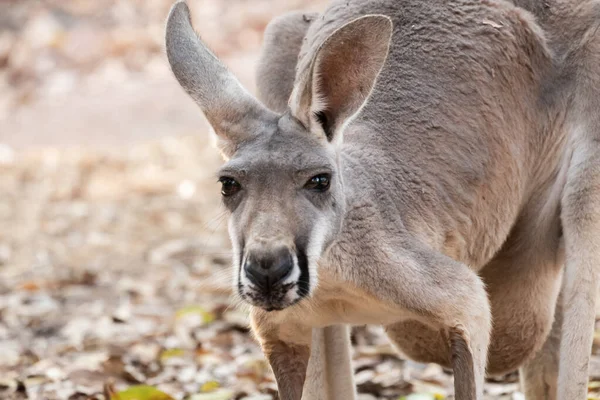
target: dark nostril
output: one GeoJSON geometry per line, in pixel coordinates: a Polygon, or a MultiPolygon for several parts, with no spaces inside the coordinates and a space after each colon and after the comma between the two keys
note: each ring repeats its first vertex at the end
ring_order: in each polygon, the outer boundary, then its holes
{"type": "Polygon", "coordinates": [[[285,257],[279,258],[270,271],[270,275],[272,282],[277,283],[285,279],[291,272],[293,268],[293,260],[289,252],[285,257]]]}
{"type": "Polygon", "coordinates": [[[293,269],[293,258],[289,251],[276,253],[275,257],[271,255],[259,257],[248,256],[244,268],[246,275],[250,281],[262,289],[268,289],[279,283],[290,275],[293,269]]]}

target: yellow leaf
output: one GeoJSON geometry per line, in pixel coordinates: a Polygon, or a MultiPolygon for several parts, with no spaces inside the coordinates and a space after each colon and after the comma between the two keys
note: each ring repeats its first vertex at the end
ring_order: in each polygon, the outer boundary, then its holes
{"type": "Polygon", "coordinates": [[[220,387],[220,384],[216,381],[208,381],[201,386],[200,391],[204,393],[207,392],[212,392],[216,390],[220,387]]]}
{"type": "Polygon", "coordinates": [[[118,392],[115,396],[111,396],[111,400],[174,400],[171,396],[151,386],[141,385],[137,386],[132,386],[125,390],[118,392]]]}
{"type": "Polygon", "coordinates": [[[187,315],[199,315],[202,317],[204,324],[209,324],[215,320],[215,316],[212,312],[206,311],[202,306],[196,306],[188,306],[178,310],[176,313],[176,318],[181,318],[187,315]]]}
{"type": "Polygon", "coordinates": [[[185,355],[185,351],[182,349],[176,348],[172,348],[174,349],[167,349],[161,352],[159,359],[162,361],[172,358],[178,357],[182,357],[185,355]]]}
{"type": "Polygon", "coordinates": [[[234,393],[230,390],[225,389],[221,389],[213,392],[196,394],[191,396],[186,399],[188,400],[230,400],[234,397],[234,393]]]}
{"type": "Polygon", "coordinates": [[[596,389],[600,388],[600,382],[596,381],[591,381],[593,382],[589,382],[588,387],[588,389],[596,389]]]}

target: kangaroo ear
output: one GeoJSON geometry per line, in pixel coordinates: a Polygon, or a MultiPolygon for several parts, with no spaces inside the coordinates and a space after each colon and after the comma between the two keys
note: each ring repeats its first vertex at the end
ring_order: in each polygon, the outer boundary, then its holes
{"type": "Polygon", "coordinates": [[[390,18],[383,15],[367,15],[354,20],[344,25],[331,34],[318,49],[309,68],[298,76],[297,83],[290,99],[291,113],[313,132],[324,136],[330,141],[340,137],[344,126],[357,114],[368,99],[387,57],[393,26],[390,18]]]}
{"type": "Polygon", "coordinates": [[[221,149],[225,156],[231,156],[240,143],[257,135],[265,125],[275,120],[277,116],[270,111],[247,91],[241,85],[233,75],[210,51],[201,41],[192,27],[190,12],[186,2],[181,0],[173,4],[168,17],[166,31],[166,52],[172,71],[182,87],[198,104],[220,140],[221,149]]]}

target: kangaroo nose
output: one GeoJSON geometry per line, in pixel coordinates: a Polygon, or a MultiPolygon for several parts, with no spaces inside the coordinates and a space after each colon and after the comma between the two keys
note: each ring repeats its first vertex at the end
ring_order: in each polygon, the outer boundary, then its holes
{"type": "Polygon", "coordinates": [[[291,274],[293,267],[293,259],[289,250],[284,248],[272,253],[259,254],[261,255],[251,253],[247,256],[244,268],[246,275],[250,281],[262,290],[268,290],[275,286],[291,274]]]}

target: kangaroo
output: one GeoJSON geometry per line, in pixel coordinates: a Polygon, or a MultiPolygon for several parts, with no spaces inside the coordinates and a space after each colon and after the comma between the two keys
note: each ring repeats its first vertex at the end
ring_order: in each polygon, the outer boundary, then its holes
{"type": "Polygon", "coordinates": [[[430,0],[336,0],[320,15],[294,12],[275,19],[268,26],[258,68],[258,99],[251,95],[199,39],[192,27],[189,9],[183,0],[173,5],[166,24],[166,54],[176,79],[202,110],[216,134],[225,163],[219,172],[224,206],[230,211],[229,230],[233,251],[234,291],[251,306],[251,326],[272,368],[282,400],[357,398],[351,368],[349,325],[380,324],[398,350],[416,361],[437,363],[454,371],[455,397],[460,400],[483,400],[485,374],[501,374],[518,368],[527,399],[585,400],[594,320],[600,238],[600,2],[594,0],[430,0]]]}

